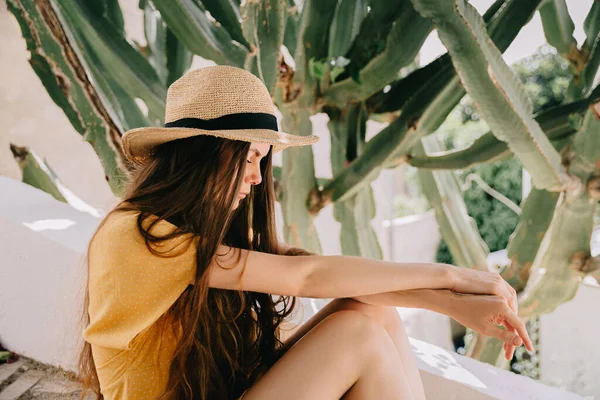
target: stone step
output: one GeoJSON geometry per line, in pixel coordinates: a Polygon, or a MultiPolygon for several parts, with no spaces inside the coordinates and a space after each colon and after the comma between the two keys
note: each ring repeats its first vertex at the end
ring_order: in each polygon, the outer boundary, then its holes
{"type": "Polygon", "coordinates": [[[0,365],[0,385],[13,375],[22,365],[24,365],[25,361],[22,358],[17,361],[13,363],[7,363],[0,365]]]}
{"type": "Polygon", "coordinates": [[[42,371],[31,370],[27,371],[20,376],[12,383],[3,390],[0,394],[0,400],[16,400],[32,387],[45,375],[42,371]]]}

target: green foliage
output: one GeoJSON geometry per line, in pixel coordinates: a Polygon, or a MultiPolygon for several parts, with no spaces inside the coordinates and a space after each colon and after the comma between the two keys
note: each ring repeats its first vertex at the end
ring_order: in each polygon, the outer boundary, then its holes
{"type": "Polygon", "coordinates": [[[411,197],[404,195],[399,195],[394,198],[394,203],[395,217],[402,217],[424,212],[431,208],[430,204],[424,196],[411,197]]]}
{"type": "MultiPolygon", "coordinates": [[[[519,216],[505,205],[491,196],[476,184],[472,184],[470,188],[463,193],[468,212],[476,221],[480,234],[488,246],[491,252],[506,248],[510,234],[513,232],[519,220],[519,216]]],[[[507,197],[514,203],[519,204],[521,200],[522,180],[522,167],[518,160],[512,159],[493,163],[481,165],[463,172],[462,176],[463,180],[469,173],[476,173],[493,188],[507,197]]]]}

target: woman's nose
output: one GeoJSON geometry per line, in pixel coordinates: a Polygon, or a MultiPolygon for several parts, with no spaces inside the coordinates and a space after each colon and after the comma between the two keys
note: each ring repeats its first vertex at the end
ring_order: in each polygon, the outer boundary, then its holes
{"type": "Polygon", "coordinates": [[[250,184],[257,185],[261,183],[262,181],[262,179],[260,171],[258,168],[253,168],[248,177],[248,180],[250,184]]]}

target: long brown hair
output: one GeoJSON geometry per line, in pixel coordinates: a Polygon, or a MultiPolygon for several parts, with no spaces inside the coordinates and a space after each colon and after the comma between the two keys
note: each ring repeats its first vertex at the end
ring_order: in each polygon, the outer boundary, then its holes
{"type": "MultiPolygon", "coordinates": [[[[151,160],[131,172],[121,203],[104,218],[98,229],[102,226],[110,214],[121,211],[138,211],[138,228],[148,245],[188,233],[201,238],[197,246],[197,271],[195,284],[188,286],[169,311],[174,321],[181,322],[182,336],[176,347],[164,399],[223,399],[236,398],[259,378],[281,356],[283,347],[279,335],[279,325],[293,310],[297,299],[280,295],[276,302],[269,294],[253,292],[213,289],[208,287],[208,267],[215,256],[220,244],[269,253],[277,254],[271,150],[261,161],[262,183],[252,187],[250,194],[233,209],[235,199],[242,186],[250,143],[202,135],[168,142],[159,146],[151,160]],[[162,218],[174,223],[179,229],[168,236],[157,237],[148,233],[162,218]],[[146,230],[142,225],[144,220],[153,215],[158,217],[146,230]]],[[[102,398],[89,342],[84,342],[80,358],[79,371],[84,388],[93,390],[98,400],[102,398]]],[[[90,323],[87,311],[89,291],[86,287],[86,297],[83,315],[84,323],[90,323]]]]}

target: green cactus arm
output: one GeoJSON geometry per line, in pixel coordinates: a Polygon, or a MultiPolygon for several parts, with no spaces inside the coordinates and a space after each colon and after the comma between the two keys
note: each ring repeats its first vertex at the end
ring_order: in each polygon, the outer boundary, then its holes
{"type": "Polygon", "coordinates": [[[589,12],[584,21],[583,28],[586,35],[586,39],[582,48],[591,49],[597,37],[600,33],[600,1],[593,1],[592,7],[589,12]]]}
{"type": "Polygon", "coordinates": [[[560,194],[557,192],[550,192],[533,188],[524,201],[519,222],[514,232],[512,233],[507,247],[508,257],[512,262],[500,272],[502,276],[518,293],[524,289],[529,277],[530,270],[543,238],[549,227],[553,217],[560,194]]]}
{"type": "Polygon", "coordinates": [[[595,81],[600,65],[600,33],[598,33],[592,47],[591,47],[589,55],[581,71],[577,77],[573,82],[573,86],[576,86],[576,92],[570,89],[569,93],[571,96],[578,95],[576,96],[583,95],[585,96],[592,87],[595,81]]]}
{"type": "MultiPolygon", "coordinates": [[[[81,49],[77,53],[85,55],[84,63],[87,70],[93,79],[97,92],[113,122],[121,132],[134,128],[151,125],[150,121],[140,109],[134,99],[134,95],[122,87],[111,74],[111,68],[106,66],[107,60],[103,58],[97,53],[84,35],[80,35],[76,41],[81,49]]],[[[163,119],[162,111],[160,116],[156,116],[156,119],[161,120],[163,119]]],[[[149,110],[152,116],[154,110],[149,110]]]]}
{"type": "MultiPolygon", "coordinates": [[[[357,102],[365,100],[396,78],[400,69],[413,61],[432,28],[431,22],[418,14],[409,2],[403,2],[400,6],[394,5],[399,11],[396,18],[390,25],[389,33],[386,35],[385,48],[362,65],[363,54],[371,53],[365,49],[361,49],[359,45],[354,45],[346,58],[352,61],[346,68],[360,68],[358,81],[352,76],[347,76],[342,80],[331,85],[324,93],[324,99],[327,104],[341,106],[347,102],[357,102]],[[354,52],[358,52],[359,61],[355,63],[354,52]]],[[[371,33],[368,37],[372,40],[378,35],[371,33]]],[[[359,40],[360,36],[356,37],[360,44],[364,42],[359,40]]],[[[361,32],[365,29],[361,26],[361,32]]],[[[369,19],[369,15],[365,20],[369,19]]]]}
{"type": "Polygon", "coordinates": [[[531,268],[531,274],[526,286],[520,296],[520,315],[527,316],[551,312],[561,304],[573,298],[585,272],[580,270],[581,264],[579,260],[590,257],[590,244],[595,210],[598,205],[597,194],[589,183],[600,175],[600,121],[590,108],[585,117],[582,126],[572,140],[570,152],[573,156],[568,162],[569,175],[578,178],[560,197],[557,208],[549,228],[543,239],[531,268]]]}
{"type": "MultiPolygon", "coordinates": [[[[447,53],[424,66],[413,71],[405,77],[394,81],[385,90],[381,90],[369,97],[366,101],[367,108],[371,114],[388,113],[401,110],[409,99],[418,91],[429,84],[429,79],[438,74],[444,74],[449,83],[454,74],[451,62],[447,53]]],[[[458,82],[458,90],[462,90],[464,96],[464,91],[458,82]]]]}
{"type": "Polygon", "coordinates": [[[361,253],[363,257],[374,259],[383,259],[383,252],[375,232],[371,224],[372,219],[376,217],[376,206],[373,189],[370,187],[358,193],[354,200],[355,204],[354,211],[355,228],[358,236],[358,242],[361,246],[361,253]]]}
{"type": "MultiPolygon", "coordinates": [[[[330,23],[337,3],[312,0],[306,0],[303,5],[302,12],[297,27],[297,44],[294,58],[296,69],[291,80],[286,84],[287,94],[280,90],[276,91],[275,98],[282,114],[282,127],[284,131],[300,135],[308,135],[312,133],[312,124],[309,118],[313,112],[317,90],[317,83],[312,77],[308,68],[311,59],[321,59],[326,56],[330,23]]],[[[280,185],[282,194],[281,203],[284,222],[284,233],[286,241],[292,245],[304,248],[319,254],[321,249],[319,238],[314,226],[313,215],[306,207],[306,199],[317,185],[314,169],[314,156],[311,146],[290,147],[284,151],[280,185]]]]}
{"type": "MultiPolygon", "coordinates": [[[[144,13],[144,29],[147,45],[142,50],[149,62],[155,69],[161,81],[165,87],[169,87],[172,83],[183,75],[191,66],[193,59],[193,54],[177,38],[173,32],[164,22],[160,13],[150,1],[140,1],[139,5],[144,13]]],[[[159,117],[162,122],[163,116],[163,112],[159,117]]]]}
{"type": "Polygon", "coordinates": [[[547,0],[540,6],[539,11],[542,22],[544,32],[546,39],[549,44],[557,49],[559,53],[564,55],[568,58],[572,51],[577,51],[577,42],[573,35],[575,26],[569,14],[565,0],[547,0]]]}
{"type": "Polygon", "coordinates": [[[513,156],[504,142],[498,140],[491,132],[487,132],[474,140],[472,144],[465,148],[455,149],[432,153],[426,156],[416,156],[412,154],[408,156],[407,161],[413,167],[438,170],[442,169],[459,169],[468,168],[478,164],[498,161],[509,158],[513,156]]]}
{"type": "Polygon", "coordinates": [[[177,38],[172,30],[167,27],[166,45],[167,57],[167,67],[168,71],[167,86],[170,86],[173,82],[181,77],[191,67],[193,60],[193,53],[189,51],[181,41],[177,38]]]}
{"type": "MultiPolygon", "coordinates": [[[[364,147],[364,151],[327,185],[320,190],[315,189],[309,199],[309,208],[315,213],[331,202],[340,201],[351,197],[377,177],[383,168],[390,168],[399,164],[406,159],[406,155],[422,136],[426,132],[431,133],[440,125],[463,95],[460,91],[447,91],[443,88],[447,81],[447,76],[441,73],[431,78],[424,88],[416,93],[406,105],[400,116],[367,142],[364,147]]],[[[448,74],[452,71],[441,71],[448,74]]]]}
{"type": "MultiPolygon", "coordinates": [[[[85,54],[85,65],[95,84],[98,94],[106,108],[113,121],[119,128],[121,132],[134,128],[151,125],[150,121],[139,108],[132,95],[128,90],[123,88],[111,75],[110,69],[105,66],[106,61],[96,52],[84,36],[80,36],[79,44],[81,48],[80,53],[85,54]]],[[[159,118],[162,120],[162,114],[159,118]]]]}
{"type": "Polygon", "coordinates": [[[583,192],[580,196],[576,196],[570,199],[561,198],[547,233],[541,243],[531,269],[531,273],[525,289],[521,292],[520,301],[520,315],[525,317],[551,312],[561,304],[573,298],[583,277],[583,273],[578,273],[571,269],[572,258],[578,253],[589,254],[589,244],[592,230],[594,205],[587,194],[583,192]]]}
{"type": "Polygon", "coordinates": [[[57,200],[66,203],[68,202],[59,189],[57,179],[41,158],[34,152],[25,147],[18,146],[11,143],[10,148],[14,158],[21,170],[22,174],[22,181],[27,184],[43,191],[49,194],[57,200]]]}
{"type": "MultiPolygon", "coordinates": [[[[468,168],[480,163],[491,162],[512,157],[507,145],[495,137],[492,132],[488,132],[475,139],[471,146],[437,153],[424,157],[409,156],[408,163],[414,167],[434,169],[461,169],[468,168]]],[[[589,105],[600,100],[600,85],[589,97],[575,102],[557,106],[542,112],[535,116],[536,120],[558,151],[562,148],[558,143],[576,132],[576,128],[572,126],[572,121],[577,115],[582,117],[589,105]]]]}
{"type": "Polygon", "coordinates": [[[585,184],[592,178],[597,176],[600,171],[600,119],[594,111],[594,107],[600,106],[600,102],[597,102],[588,109],[578,133],[574,136],[571,148],[574,157],[568,161],[568,169],[569,173],[578,178],[585,184]]]}
{"type": "MultiPolygon", "coordinates": [[[[120,132],[143,126],[150,126],[151,122],[140,109],[131,94],[125,89],[114,79],[104,65],[105,61],[96,54],[85,39],[81,43],[83,52],[88,60],[87,67],[89,72],[93,78],[98,94],[106,108],[114,124],[118,126],[120,132]]],[[[160,115],[161,121],[163,116],[160,115]]]]}
{"type": "MultiPolygon", "coordinates": [[[[343,55],[352,62],[350,65],[357,71],[361,69],[370,62],[372,58],[383,51],[383,46],[393,26],[395,21],[407,8],[406,2],[400,2],[392,3],[385,0],[368,0],[367,4],[369,11],[360,24],[359,31],[347,52],[343,55]]],[[[352,74],[347,70],[339,78],[349,78],[352,74]]]]}
{"type": "Polygon", "coordinates": [[[259,77],[263,82],[273,96],[279,75],[281,52],[281,45],[283,44],[285,25],[285,0],[267,0],[265,1],[248,1],[242,6],[243,24],[243,32],[252,49],[249,57],[255,57],[254,61],[259,77]]]}
{"type": "Polygon", "coordinates": [[[345,56],[355,38],[359,33],[361,23],[367,15],[367,9],[368,5],[366,0],[340,0],[337,5],[333,19],[330,28],[330,35],[328,51],[328,58],[332,59],[341,56],[345,56]]]}
{"type": "Polygon", "coordinates": [[[285,26],[284,40],[284,44],[292,57],[296,53],[297,41],[298,41],[297,32],[299,20],[299,15],[298,6],[295,5],[294,0],[287,0],[285,26]]]}
{"type": "MultiPolygon", "coordinates": [[[[314,225],[313,216],[306,208],[306,199],[311,189],[316,186],[316,181],[314,169],[314,158],[311,146],[298,146],[286,149],[282,155],[282,164],[280,180],[281,192],[281,207],[284,223],[283,229],[285,242],[293,246],[306,249],[314,253],[321,254],[322,250],[318,234],[314,225]]],[[[285,107],[282,110],[282,127],[284,131],[302,135],[310,135],[312,131],[312,124],[309,118],[310,114],[308,110],[304,108],[299,109],[295,108],[285,107]]]]}
{"type": "Polygon", "coordinates": [[[167,28],[163,22],[161,15],[150,1],[146,1],[143,8],[144,32],[147,44],[145,50],[147,60],[154,69],[162,85],[167,87],[168,71],[167,65],[166,44],[167,28]]]}
{"type": "MultiPolygon", "coordinates": [[[[142,55],[123,37],[109,24],[103,23],[103,18],[94,16],[77,2],[73,2],[69,0],[57,0],[55,9],[61,21],[61,25],[68,30],[80,47],[84,47],[83,42],[87,42],[92,50],[104,60],[104,65],[114,80],[118,82],[122,87],[126,87],[134,96],[142,99],[152,114],[157,115],[164,113],[166,90],[164,86],[160,81],[154,69],[142,55]]],[[[86,58],[87,53],[81,55],[86,58]]]]}
{"type": "Polygon", "coordinates": [[[600,2],[594,1],[592,6],[584,22],[584,30],[586,34],[586,38],[578,54],[580,55],[576,63],[572,63],[572,69],[574,76],[567,91],[567,98],[572,99],[576,99],[586,95],[593,85],[600,63],[600,2]]]}
{"type": "MultiPolygon", "coordinates": [[[[281,166],[273,166],[273,175],[274,179],[280,181],[282,176],[282,170],[281,166]]],[[[329,178],[316,177],[317,185],[319,186],[323,186],[327,184],[327,183],[331,181],[331,179],[329,178]]]]}
{"type": "MultiPolygon", "coordinates": [[[[334,203],[334,218],[341,224],[340,233],[342,255],[361,256],[373,259],[382,259],[383,255],[376,234],[371,225],[371,221],[375,216],[375,205],[372,188],[367,186],[351,198],[334,203]]],[[[359,103],[349,106],[343,110],[333,109],[328,109],[329,120],[328,125],[331,141],[331,159],[332,173],[335,175],[344,169],[347,161],[361,152],[365,138],[367,117],[364,105],[359,103]]]]}
{"type": "MultiPolygon", "coordinates": [[[[441,233],[449,248],[456,265],[485,271],[489,270],[487,259],[489,251],[486,244],[480,236],[474,220],[468,215],[461,188],[454,171],[434,171],[419,169],[418,176],[423,192],[434,209],[441,233]]],[[[421,139],[420,143],[415,146],[415,152],[420,155],[443,150],[441,143],[435,136],[431,135],[421,139]]]]}
{"type": "MultiPolygon", "coordinates": [[[[484,19],[489,36],[500,51],[504,52],[512,42],[521,29],[530,19],[535,12],[541,0],[498,0],[484,13],[484,19]]],[[[447,52],[429,64],[413,72],[404,78],[396,80],[390,84],[389,90],[378,92],[368,99],[367,105],[371,113],[380,113],[400,110],[412,93],[421,88],[422,85],[427,84],[428,78],[444,69],[450,70],[453,78],[455,74],[449,54],[447,52]]],[[[455,90],[464,90],[458,82],[455,90]]]]}
{"type": "Polygon", "coordinates": [[[471,96],[476,102],[479,110],[495,135],[501,140],[506,141],[509,147],[529,172],[536,187],[552,190],[561,190],[564,185],[564,173],[559,155],[532,116],[532,105],[519,80],[505,63],[500,52],[493,44],[486,33],[482,18],[473,6],[463,0],[449,2],[440,0],[412,0],[416,8],[423,16],[432,18],[442,41],[448,49],[463,84],[471,96]]]}
{"type": "Polygon", "coordinates": [[[294,77],[294,84],[298,89],[300,93],[300,98],[298,99],[297,106],[304,107],[314,107],[318,89],[316,80],[311,76],[310,72],[309,63],[313,60],[321,60],[327,56],[329,37],[329,30],[330,24],[336,9],[336,2],[332,1],[306,0],[303,6],[299,22],[297,28],[297,44],[294,58],[296,65],[294,77]]]}
{"type": "Polygon", "coordinates": [[[118,0],[83,0],[83,2],[93,15],[106,18],[104,19],[108,22],[114,26],[121,36],[125,37],[125,27],[123,14],[120,6],[118,0]]]}
{"type": "Polygon", "coordinates": [[[153,0],[154,4],[169,27],[190,51],[204,58],[214,61],[215,63],[243,67],[247,52],[243,45],[233,41],[231,36],[224,27],[209,20],[202,4],[193,0],[153,0]]]}
{"type": "Polygon", "coordinates": [[[241,25],[242,17],[239,2],[232,0],[202,0],[202,4],[210,13],[227,31],[230,35],[232,39],[238,42],[248,48],[250,47],[243,34],[241,25]]]}
{"type": "MultiPolygon", "coordinates": [[[[340,75],[340,79],[344,79],[352,77],[358,80],[357,72],[361,70],[372,61],[372,59],[385,50],[386,44],[395,25],[397,20],[405,21],[409,18],[403,17],[403,14],[409,13],[413,6],[408,2],[400,2],[392,3],[386,0],[368,0],[369,11],[360,26],[359,32],[345,56],[350,62],[345,71],[340,75]]],[[[397,68],[395,72],[398,72],[400,68],[397,68]]],[[[418,13],[413,10],[414,15],[418,13]]]]}
{"type": "MultiPolygon", "coordinates": [[[[282,114],[282,127],[284,131],[300,135],[310,135],[312,131],[312,124],[309,118],[313,111],[316,98],[317,82],[311,77],[308,67],[311,59],[322,59],[327,53],[329,26],[337,3],[308,0],[303,3],[302,13],[297,26],[297,44],[294,59],[296,66],[293,77],[286,85],[287,93],[277,89],[275,95],[276,101],[282,114]]],[[[283,230],[286,242],[292,245],[304,248],[315,253],[321,253],[320,240],[314,226],[314,215],[306,208],[306,200],[313,188],[318,187],[314,171],[314,157],[311,145],[288,148],[283,153],[283,160],[280,179],[281,197],[280,201],[284,222],[283,230]]]]}
{"type": "Polygon", "coordinates": [[[508,365],[508,361],[504,356],[504,350],[503,348],[504,342],[494,337],[482,335],[467,328],[467,338],[470,332],[470,339],[465,340],[466,356],[502,369],[507,369],[508,365]]]}
{"type": "Polygon", "coordinates": [[[18,164],[22,172],[22,181],[27,184],[43,191],[49,194],[59,201],[66,203],[70,205],[77,210],[89,213],[97,217],[102,217],[102,212],[88,204],[67,188],[60,180],[56,174],[45,161],[35,152],[26,147],[17,146],[11,143],[10,148],[14,158],[18,164]]]}
{"type": "MultiPolygon", "coordinates": [[[[393,168],[406,161],[407,157],[413,145],[423,136],[433,133],[441,124],[463,96],[465,92],[456,76],[450,63],[447,68],[441,68],[433,74],[434,67],[430,67],[432,72],[424,85],[415,90],[409,101],[404,104],[402,112],[398,118],[392,122],[367,143],[364,153],[350,164],[346,169],[320,190],[315,189],[313,194],[310,198],[309,208],[315,212],[331,202],[349,197],[360,190],[364,184],[368,183],[377,177],[382,168],[393,168]]],[[[494,20],[493,28],[505,15],[514,16],[524,23],[535,11],[540,0],[521,1],[520,14],[513,11],[519,7],[513,6],[514,2],[510,1],[501,9],[503,13],[494,20]]],[[[443,57],[433,62],[443,64],[443,57]]]]}
{"type": "Polygon", "coordinates": [[[103,166],[111,190],[119,196],[125,176],[126,165],[120,142],[120,130],[111,117],[114,113],[103,103],[101,96],[91,83],[86,73],[80,53],[68,30],[62,27],[54,8],[49,1],[17,0],[8,0],[7,5],[19,24],[31,55],[30,63],[54,102],[62,109],[74,128],[91,144],[98,155],[103,166]]]}

